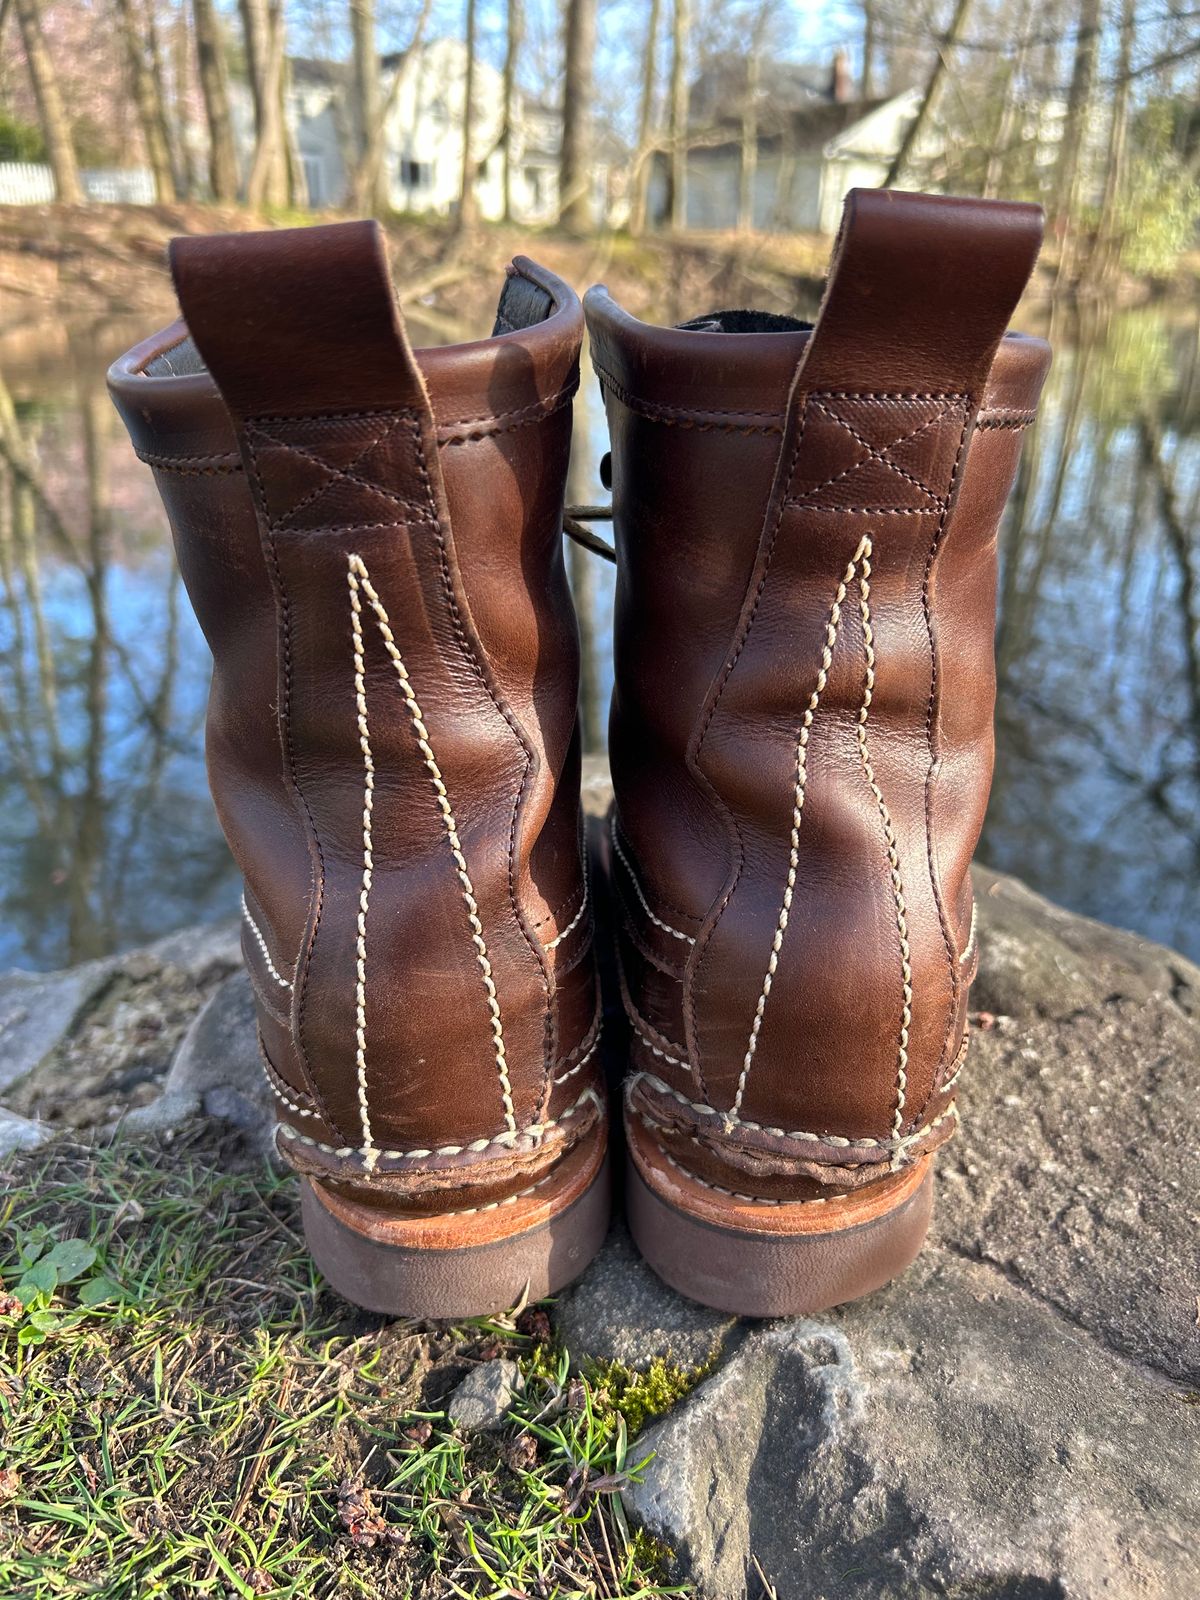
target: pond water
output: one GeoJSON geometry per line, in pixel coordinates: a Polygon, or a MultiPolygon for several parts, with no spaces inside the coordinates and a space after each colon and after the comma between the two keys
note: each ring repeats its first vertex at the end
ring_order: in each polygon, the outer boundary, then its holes
{"type": "MultiPolygon", "coordinates": [[[[996,782],[980,855],[1061,903],[1200,955],[1200,326],[1194,313],[1164,309],[1057,311],[1049,317],[1056,358],[1038,426],[1027,435],[1019,481],[1004,525],[996,782]]],[[[175,570],[166,523],[148,469],[135,460],[102,385],[107,361],[149,328],[108,325],[60,337],[49,354],[34,336],[0,347],[0,370],[16,403],[19,434],[37,463],[44,500],[0,474],[0,965],[49,969],[145,942],[184,925],[236,912],[239,888],[207,798],[202,741],[209,658],[175,570]]],[[[571,546],[569,556],[587,649],[582,700],[587,745],[602,751],[611,673],[612,571],[571,546]]],[[[591,377],[581,389],[570,499],[596,500],[604,413],[591,377]]]]}

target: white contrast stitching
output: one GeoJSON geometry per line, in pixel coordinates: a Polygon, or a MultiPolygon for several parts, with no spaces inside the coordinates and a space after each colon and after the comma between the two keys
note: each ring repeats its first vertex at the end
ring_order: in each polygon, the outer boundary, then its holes
{"type": "Polygon", "coordinates": [[[902,990],[902,1008],[897,1067],[897,1102],[893,1120],[893,1139],[901,1138],[908,1083],[907,1075],[909,1032],[912,1020],[913,990],[911,956],[907,925],[907,911],[896,836],[889,810],[874,775],[866,740],[866,723],[875,688],[875,655],[869,603],[872,543],[865,535],[860,545],[859,595],[866,669],[863,695],[856,730],[856,735],[863,772],[876,802],[885,836],[901,956],[902,990]]]}
{"type": "Polygon", "coordinates": [[[599,1046],[600,1039],[599,1034],[578,1063],[560,1076],[555,1076],[553,1080],[553,1087],[557,1087],[566,1082],[584,1068],[591,1060],[599,1046]]]}
{"type": "Polygon", "coordinates": [[[937,1094],[944,1094],[955,1086],[965,1067],[968,1055],[970,1034],[968,1033],[965,1037],[953,1070],[938,1090],[937,1094]]]}
{"type": "Polygon", "coordinates": [[[901,445],[910,442],[945,420],[948,411],[944,407],[913,430],[883,446],[874,446],[845,418],[821,402],[819,396],[813,395],[812,402],[816,408],[851,435],[869,453],[865,459],[854,463],[805,493],[799,499],[789,502],[794,506],[803,507],[805,502],[856,472],[873,460],[910,482],[925,494],[940,511],[944,501],[925,483],[892,460],[890,452],[901,445]]]}
{"type": "MultiPolygon", "coordinates": [[[[406,1150],[377,1149],[378,1159],[399,1160],[420,1159],[443,1155],[478,1154],[493,1148],[507,1148],[522,1138],[529,1137],[540,1143],[545,1134],[577,1114],[589,1100],[602,1112],[603,1106],[597,1091],[588,1087],[577,1101],[554,1120],[511,1130],[488,1139],[480,1139],[464,1145],[448,1145],[432,1148],[414,1148],[406,1150]]],[[[353,1156],[366,1156],[363,1149],[348,1146],[334,1147],[304,1134],[284,1123],[277,1123],[274,1131],[329,1155],[344,1159],[353,1156]]]]}
{"type": "Polygon", "coordinates": [[[298,1116],[313,1118],[318,1114],[315,1110],[303,1107],[293,1101],[277,1086],[265,1050],[259,1041],[259,1053],[260,1067],[270,1090],[286,1109],[298,1116]]]}
{"type": "Polygon", "coordinates": [[[634,1023],[630,1017],[633,1030],[639,1042],[647,1048],[655,1056],[671,1065],[686,1071],[691,1070],[688,1062],[670,1054],[653,1042],[645,1032],[634,1023]]]}
{"type": "Polygon", "coordinates": [[[367,917],[373,872],[372,831],[374,783],[374,767],[368,725],[359,575],[355,567],[355,557],[349,558],[348,577],[352,624],[355,694],[359,740],[364,762],[364,783],[362,821],[362,872],[357,919],[356,960],[356,1015],[355,1019],[357,1091],[366,1168],[373,1171],[377,1158],[371,1131],[367,1092],[366,1027],[366,985],[367,917]]]}
{"type": "Polygon", "coordinates": [[[395,641],[387,612],[371,581],[365,564],[360,556],[352,553],[348,558],[351,571],[358,577],[372,607],[390,659],[397,674],[406,704],[433,787],[455,863],[489,1008],[496,1062],[506,1121],[510,1133],[516,1133],[516,1121],[507,1063],[502,1019],[495,982],[472,883],[445,784],[429,740],[429,735],[406,668],[395,641]]]}
{"type": "Polygon", "coordinates": [[[837,588],[827,621],[821,667],[801,721],[796,754],[796,779],[793,801],[788,872],[765,976],[753,1020],[732,1109],[733,1119],[738,1118],[789,920],[797,877],[801,825],[807,779],[807,761],[809,736],[821,695],[826,685],[840,626],[842,604],[865,547],[871,543],[864,535],[837,588]]]}
{"type": "Polygon", "coordinates": [[[294,984],[279,973],[274,964],[264,937],[258,925],[250,912],[243,892],[241,899],[241,908],[242,914],[257,943],[271,977],[280,987],[288,991],[292,990],[294,984]]]}
{"type": "MultiPolygon", "coordinates": [[[[559,1174],[556,1170],[527,1188],[502,1199],[477,1206],[448,1211],[438,1211],[437,1216],[454,1216],[479,1214],[489,1212],[513,1204],[559,1178],[559,1174]]],[[[419,1216],[413,1220],[420,1220],[419,1216]]]]}
{"type": "Polygon", "coordinates": [[[680,931],[658,917],[651,909],[642,890],[634,869],[619,841],[615,821],[610,818],[610,834],[615,852],[627,872],[641,906],[652,923],[671,936],[690,945],[696,945],[695,937],[680,931]]]}
{"type": "Polygon", "coordinates": [[[951,1115],[957,1116],[957,1107],[947,1107],[938,1117],[899,1140],[870,1138],[850,1139],[843,1136],[803,1131],[787,1130],[734,1116],[729,1112],[689,1098],[651,1073],[643,1071],[635,1074],[627,1080],[626,1088],[629,1092],[643,1079],[656,1092],[667,1095],[701,1115],[718,1118],[725,1124],[763,1133],[775,1138],[810,1143],[819,1143],[840,1148],[857,1149],[864,1148],[890,1150],[899,1147],[906,1149],[927,1136],[951,1115]]]}
{"type": "MultiPolygon", "coordinates": [[[[752,1204],[771,1207],[790,1207],[826,1204],[832,1197],[816,1197],[805,1200],[792,1200],[762,1197],[731,1190],[707,1180],[684,1166],[670,1155],[660,1142],[656,1141],[658,1152],[667,1163],[691,1181],[711,1191],[752,1204]]],[[[645,1125],[652,1130],[652,1123],[643,1118],[645,1125]]]]}
{"type": "Polygon", "coordinates": [[[589,890],[585,872],[583,887],[583,897],[579,908],[571,922],[557,934],[555,938],[545,944],[543,948],[548,952],[555,949],[572,933],[582,920],[588,908],[589,900],[589,890]]]}
{"type": "Polygon", "coordinates": [[[959,965],[965,964],[974,953],[977,937],[977,924],[978,904],[973,899],[968,939],[966,944],[959,957],[959,965]]]}

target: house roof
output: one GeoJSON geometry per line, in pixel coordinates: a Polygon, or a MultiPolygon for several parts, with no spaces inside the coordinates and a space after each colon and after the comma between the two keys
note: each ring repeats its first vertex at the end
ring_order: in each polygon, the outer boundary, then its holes
{"type": "Polygon", "coordinates": [[[289,55],[287,59],[293,82],[297,84],[329,86],[336,86],[348,81],[349,63],[319,58],[289,55]]]}
{"type": "MultiPolygon", "coordinates": [[[[818,102],[796,108],[788,113],[775,113],[766,118],[760,114],[758,128],[758,144],[761,151],[770,151],[785,147],[793,154],[822,151],[834,140],[848,148],[853,144],[853,134],[859,126],[872,120],[877,112],[890,102],[882,98],[866,101],[838,102],[830,101],[818,102]]],[[[694,157],[703,159],[706,154],[715,155],[741,145],[741,118],[736,121],[730,119],[693,139],[690,147],[694,157]]]]}
{"type": "MultiPolygon", "coordinates": [[[[689,122],[694,127],[706,127],[740,121],[750,83],[750,61],[747,55],[730,53],[716,58],[698,76],[689,90],[689,122]]],[[[789,115],[803,107],[832,100],[832,74],[829,65],[780,61],[767,58],[760,61],[758,71],[757,97],[760,118],[765,111],[776,117],[789,115]]]]}

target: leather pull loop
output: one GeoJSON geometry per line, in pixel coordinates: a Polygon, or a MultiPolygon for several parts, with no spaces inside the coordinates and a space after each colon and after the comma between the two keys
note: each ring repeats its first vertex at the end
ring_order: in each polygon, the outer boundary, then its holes
{"type": "Polygon", "coordinates": [[[996,350],[1037,259],[1043,232],[1042,210],[1037,205],[916,194],[901,191],[852,189],[848,194],[821,312],[798,370],[794,396],[817,391],[923,393],[953,391],[978,398],[996,350]]]}
{"type": "Polygon", "coordinates": [[[428,416],[429,400],[392,291],[382,233],[375,222],[360,221],[309,228],[177,238],[170,243],[170,264],[184,319],[230,411],[236,417],[330,415],[332,397],[339,412],[414,408],[428,416]]]}

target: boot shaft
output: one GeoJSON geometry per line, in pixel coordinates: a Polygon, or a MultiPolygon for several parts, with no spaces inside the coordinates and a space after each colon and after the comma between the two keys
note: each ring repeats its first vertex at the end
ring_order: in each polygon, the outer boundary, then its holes
{"type": "Polygon", "coordinates": [[[691,1132],[721,1130],[753,1155],[757,1170],[859,1184],[945,1135],[975,962],[969,869],[991,782],[996,528],[1049,361],[1044,342],[1003,334],[1035,258],[1041,227],[1035,208],[861,192],[853,196],[817,327],[736,311],[675,329],[648,328],[623,313],[601,289],[586,297],[589,332],[609,416],[619,568],[610,746],[615,790],[612,867],[621,913],[620,953],[634,1039],[634,1103],[680,1132],[692,1164],[691,1132]]]}
{"type": "Polygon", "coordinates": [[[398,319],[374,226],[348,226],[176,241],[172,263],[186,320],[116,364],[110,386],[140,455],[153,465],[173,529],[182,573],[215,659],[207,732],[210,779],[221,823],[246,880],[243,946],[255,991],[266,1070],[279,1102],[282,1147],[293,1163],[367,1197],[386,1193],[419,1208],[440,1183],[476,1181],[484,1199],[507,1194],[599,1113],[592,1079],[597,1003],[581,852],[576,705],[580,647],[561,554],[561,513],[582,320],[578,299],[562,282],[523,260],[510,267],[492,340],[414,353],[398,319]]]}

